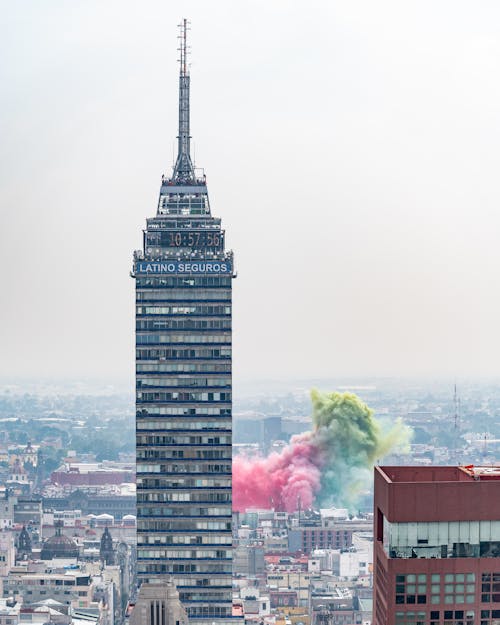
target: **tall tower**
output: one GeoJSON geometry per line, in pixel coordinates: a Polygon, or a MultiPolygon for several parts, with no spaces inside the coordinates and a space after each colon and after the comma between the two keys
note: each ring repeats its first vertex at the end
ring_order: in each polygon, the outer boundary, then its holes
{"type": "Polygon", "coordinates": [[[148,219],[141,250],[134,253],[133,276],[136,280],[136,416],[137,480],[137,570],[140,581],[149,582],[168,577],[174,582],[192,623],[229,623],[232,611],[231,456],[232,409],[231,348],[231,290],[233,274],[233,253],[225,250],[221,220],[211,215],[205,176],[196,174],[190,154],[190,79],[187,60],[187,20],[180,25],[179,122],[177,159],[171,177],[163,176],[156,215],[148,219]]]}

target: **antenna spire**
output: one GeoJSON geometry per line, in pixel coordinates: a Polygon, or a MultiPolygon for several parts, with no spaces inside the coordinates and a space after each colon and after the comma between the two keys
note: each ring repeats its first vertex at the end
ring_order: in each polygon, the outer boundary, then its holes
{"type": "Polygon", "coordinates": [[[188,53],[187,39],[188,21],[184,18],[179,26],[180,32],[179,36],[180,44],[179,48],[180,53],[179,96],[179,121],[178,144],[178,152],[173,174],[173,181],[179,184],[186,184],[195,180],[195,174],[193,165],[190,154],[190,79],[187,60],[188,53]]]}

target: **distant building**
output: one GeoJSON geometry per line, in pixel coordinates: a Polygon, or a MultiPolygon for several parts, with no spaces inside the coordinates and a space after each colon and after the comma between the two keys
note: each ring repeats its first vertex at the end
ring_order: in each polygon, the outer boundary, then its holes
{"type": "Polygon", "coordinates": [[[100,543],[100,559],[107,565],[115,565],[115,554],[113,546],[113,540],[109,531],[108,527],[106,527],[102,535],[100,543]]]}
{"type": "Polygon", "coordinates": [[[265,572],[264,549],[262,546],[248,545],[244,545],[238,547],[233,550],[233,573],[236,577],[238,575],[245,576],[254,576],[263,574],[265,572]]]}
{"type": "Polygon", "coordinates": [[[42,502],[41,497],[33,495],[34,496],[14,496],[13,501],[13,520],[14,524],[29,526],[39,529],[41,528],[42,518],[42,502]]]}
{"type": "Polygon", "coordinates": [[[36,468],[38,461],[38,450],[40,446],[38,445],[33,446],[30,440],[24,448],[20,448],[17,454],[23,464],[29,464],[36,468]]]}
{"type": "Polygon", "coordinates": [[[129,625],[188,625],[189,622],[186,611],[179,599],[179,594],[172,581],[166,579],[157,583],[143,583],[140,588],[137,600],[129,618],[129,625]]]}
{"type": "Polygon", "coordinates": [[[7,574],[15,563],[15,544],[14,537],[15,535],[13,531],[0,531],[0,576],[3,576],[7,574]]]}
{"type": "Polygon", "coordinates": [[[270,598],[270,604],[271,608],[286,607],[298,607],[298,595],[297,591],[293,590],[285,589],[278,589],[276,590],[270,590],[269,594],[270,598]]]}
{"type": "Polygon", "coordinates": [[[41,552],[41,560],[50,560],[56,558],[62,558],[66,559],[77,558],[79,554],[79,549],[72,539],[62,533],[62,525],[59,521],[56,526],[56,534],[44,541],[41,552]]]}
{"type": "Polygon", "coordinates": [[[27,559],[31,557],[32,553],[32,545],[31,538],[25,526],[23,526],[22,530],[19,535],[18,540],[17,555],[17,559],[27,559]]]}
{"type": "Polygon", "coordinates": [[[304,527],[293,529],[288,532],[288,551],[293,553],[301,551],[308,554],[317,549],[344,549],[352,547],[352,530],[341,527],[337,529],[333,527],[323,527],[314,526],[310,527],[304,527]]]}
{"type": "Polygon", "coordinates": [[[70,606],[74,601],[82,607],[92,604],[93,596],[92,580],[90,576],[79,573],[71,574],[67,573],[29,573],[21,574],[12,572],[2,579],[4,598],[12,597],[18,601],[22,599],[23,605],[30,605],[34,603],[51,599],[58,601],[64,606],[70,606]]]}
{"type": "Polygon", "coordinates": [[[23,464],[19,458],[16,458],[13,463],[9,477],[7,483],[10,483],[22,485],[29,485],[29,480],[27,472],[24,467],[23,464]]]}
{"type": "Polygon", "coordinates": [[[440,625],[444,623],[452,625],[491,625],[500,623],[500,467],[418,467],[384,466],[375,468],[374,508],[375,512],[374,583],[374,625],[440,625]]]}
{"type": "Polygon", "coordinates": [[[121,520],[124,516],[135,515],[136,509],[136,498],[135,494],[126,494],[107,492],[104,487],[100,488],[97,487],[85,492],[79,489],[74,489],[71,493],[58,496],[43,496],[43,510],[49,510],[66,511],[77,510],[81,511],[82,515],[95,514],[93,515],[110,514],[117,520],[121,520]]]}
{"type": "Polygon", "coordinates": [[[65,485],[76,486],[92,486],[117,485],[135,481],[135,475],[133,469],[109,469],[99,468],[94,465],[87,465],[83,463],[69,465],[68,468],[63,470],[59,469],[51,473],[50,478],[52,483],[63,486],[65,485]]]}

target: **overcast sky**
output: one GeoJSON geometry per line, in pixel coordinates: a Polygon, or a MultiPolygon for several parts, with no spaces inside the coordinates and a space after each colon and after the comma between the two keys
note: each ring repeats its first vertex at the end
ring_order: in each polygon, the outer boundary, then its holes
{"type": "Polygon", "coordinates": [[[155,213],[162,172],[170,173],[177,123],[177,26],[182,17],[190,18],[192,125],[197,164],[206,170],[213,214],[222,217],[229,245],[235,250],[238,277],[234,284],[234,368],[236,379],[368,375],[496,375],[500,373],[500,2],[444,0],[201,1],[186,2],[107,0],[5,0],[0,3],[0,253],[2,272],[0,319],[0,374],[132,379],[134,352],[134,281],[129,277],[133,250],[140,247],[145,218],[155,213]]]}

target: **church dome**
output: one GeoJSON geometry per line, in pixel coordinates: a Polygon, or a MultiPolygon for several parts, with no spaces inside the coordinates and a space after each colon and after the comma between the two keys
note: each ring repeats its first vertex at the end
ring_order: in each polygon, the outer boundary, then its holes
{"type": "Polygon", "coordinates": [[[44,541],[41,552],[41,559],[45,560],[57,558],[75,558],[78,556],[79,552],[77,545],[71,538],[63,534],[62,533],[62,524],[56,524],[56,534],[44,541]]]}

